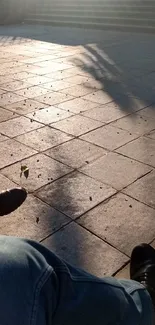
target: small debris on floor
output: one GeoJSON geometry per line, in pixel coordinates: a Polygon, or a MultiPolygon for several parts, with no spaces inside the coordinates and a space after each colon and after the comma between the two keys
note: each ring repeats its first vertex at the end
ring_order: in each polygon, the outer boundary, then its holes
{"type": "Polygon", "coordinates": [[[36,223],[38,224],[40,219],[38,218],[40,217],[36,217],[36,223]]]}

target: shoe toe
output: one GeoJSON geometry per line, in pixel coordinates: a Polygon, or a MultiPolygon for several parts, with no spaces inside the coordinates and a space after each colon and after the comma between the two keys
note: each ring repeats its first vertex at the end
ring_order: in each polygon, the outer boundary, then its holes
{"type": "Polygon", "coordinates": [[[134,248],[131,255],[130,271],[130,275],[132,279],[134,275],[143,265],[144,265],[149,262],[155,264],[155,252],[154,248],[153,248],[148,244],[144,244],[146,243],[139,245],[134,248]]]}

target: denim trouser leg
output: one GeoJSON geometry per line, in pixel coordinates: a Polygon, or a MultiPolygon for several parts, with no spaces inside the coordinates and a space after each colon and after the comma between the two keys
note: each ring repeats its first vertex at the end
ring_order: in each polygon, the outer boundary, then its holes
{"type": "Polygon", "coordinates": [[[153,309],[150,297],[144,287],[134,281],[126,280],[119,281],[113,278],[108,278],[100,279],[73,267],[61,260],[50,251],[36,242],[4,236],[0,236],[0,325],[120,325],[153,325],[153,309]]]}

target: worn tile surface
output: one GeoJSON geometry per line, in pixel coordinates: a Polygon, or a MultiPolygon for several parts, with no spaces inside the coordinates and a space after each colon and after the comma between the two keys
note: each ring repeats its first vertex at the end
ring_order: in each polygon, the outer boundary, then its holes
{"type": "Polygon", "coordinates": [[[9,135],[10,137],[14,137],[18,135],[23,134],[25,133],[41,127],[43,125],[37,122],[25,117],[18,117],[11,120],[7,121],[1,123],[1,133],[5,135],[9,135]]]}
{"type": "Polygon", "coordinates": [[[49,92],[49,90],[39,86],[29,86],[31,87],[27,87],[27,88],[16,91],[17,94],[28,98],[32,98],[36,97],[40,95],[43,95],[49,92]]]}
{"type": "Polygon", "coordinates": [[[41,109],[48,106],[47,104],[40,103],[34,100],[29,99],[25,99],[25,100],[15,103],[7,105],[6,107],[7,109],[17,113],[21,115],[27,114],[27,113],[36,111],[37,110],[41,109]]]}
{"type": "Polygon", "coordinates": [[[99,91],[95,91],[90,94],[83,97],[83,99],[87,99],[93,102],[95,102],[99,104],[105,104],[113,101],[113,98],[110,96],[105,92],[101,90],[97,90],[99,91]]]}
{"type": "Polygon", "coordinates": [[[12,214],[1,218],[0,234],[28,237],[40,241],[71,262],[97,275],[106,275],[119,274],[123,277],[133,246],[141,241],[152,242],[155,237],[154,216],[155,206],[154,202],[155,182],[154,170],[155,166],[155,94],[154,90],[155,78],[154,68],[155,64],[154,47],[155,35],[119,32],[104,30],[87,30],[37,25],[23,25],[0,26],[0,177],[0,190],[20,185],[25,186],[31,193],[21,207],[12,214]],[[24,164],[29,170],[28,178],[21,174],[21,168],[24,164]],[[72,221],[77,218],[76,224],[72,221]]]}
{"type": "MultiPolygon", "coordinates": [[[[8,110],[0,107],[0,123],[11,119],[17,117],[19,116],[13,112],[11,112],[8,110]]],[[[0,127],[0,131],[1,133],[1,129],[0,127]]]]}
{"type": "Polygon", "coordinates": [[[73,115],[72,113],[65,111],[62,110],[58,108],[53,106],[50,106],[42,109],[40,109],[36,112],[28,114],[27,117],[29,117],[29,118],[39,122],[42,123],[46,124],[50,124],[69,117],[73,115]]]}
{"type": "Polygon", "coordinates": [[[152,139],[144,137],[141,137],[123,146],[116,151],[118,152],[133,159],[137,160],[144,163],[152,166],[155,167],[155,139],[152,139]]]}
{"type": "Polygon", "coordinates": [[[94,275],[102,277],[106,275],[111,275],[123,264],[129,259],[127,257],[110,246],[75,223],[70,224],[43,242],[44,245],[51,249],[60,256],[65,259],[69,262],[76,266],[84,269],[94,274],[94,275]]]}
{"type": "Polygon", "coordinates": [[[154,208],[155,208],[154,192],[155,190],[155,173],[153,170],[152,172],[145,176],[139,179],[134,183],[127,187],[124,191],[124,192],[142,202],[149,205],[154,208]]]}
{"type": "Polygon", "coordinates": [[[0,106],[2,106],[7,107],[5,106],[16,102],[22,101],[24,98],[25,97],[17,94],[12,93],[14,92],[7,92],[1,95],[0,96],[0,106]]]}
{"type": "Polygon", "coordinates": [[[20,161],[20,160],[30,156],[36,153],[36,151],[32,149],[31,149],[24,145],[14,140],[5,140],[7,141],[3,141],[0,146],[0,158],[1,156],[0,163],[0,168],[10,165],[16,162],[16,161],[20,161]]]}
{"type": "Polygon", "coordinates": [[[112,197],[110,201],[101,204],[91,211],[87,213],[79,219],[79,223],[98,236],[104,240],[110,243],[115,247],[129,256],[135,245],[137,245],[142,242],[150,242],[154,237],[155,218],[154,217],[154,209],[150,208],[143,204],[129,197],[122,194],[117,195],[112,197]]]}
{"type": "Polygon", "coordinates": [[[89,164],[91,161],[95,160],[103,155],[107,153],[105,150],[87,142],[79,140],[80,139],[74,139],[72,140],[67,142],[53,148],[47,151],[46,150],[46,154],[61,162],[70,166],[73,168],[78,168],[82,166],[83,165],[89,164]]]}
{"type": "Polygon", "coordinates": [[[31,84],[27,83],[29,82],[17,81],[12,81],[8,83],[6,83],[1,85],[1,89],[3,89],[7,91],[15,91],[26,88],[31,87],[31,84]]]}
{"type": "Polygon", "coordinates": [[[42,96],[36,97],[36,101],[37,100],[40,102],[51,105],[60,104],[58,103],[64,102],[73,98],[72,96],[58,92],[50,92],[47,94],[42,96]]]}
{"type": "Polygon", "coordinates": [[[107,153],[109,154],[105,155],[97,160],[88,165],[81,168],[81,171],[95,179],[102,181],[102,182],[110,185],[119,190],[120,190],[136,180],[138,178],[144,175],[151,170],[151,168],[147,166],[128,158],[122,156],[115,153],[107,153]]]}
{"type": "Polygon", "coordinates": [[[81,115],[76,115],[59,122],[53,124],[53,128],[54,127],[72,135],[77,136],[81,135],[89,131],[99,127],[103,125],[100,122],[91,120],[91,119],[85,117],[79,116],[81,115]]]}
{"type": "Polygon", "coordinates": [[[19,163],[17,163],[2,170],[2,174],[6,176],[23,187],[27,188],[31,192],[37,189],[70,172],[72,169],[58,162],[57,162],[51,158],[41,154],[39,154],[34,156],[27,159],[23,160],[19,163]],[[29,174],[27,178],[23,175],[21,175],[21,166],[26,166],[29,170],[29,174]]]}
{"type": "Polygon", "coordinates": [[[110,125],[106,125],[108,126],[103,126],[103,127],[88,133],[80,138],[82,138],[82,139],[100,146],[106,148],[110,150],[113,150],[121,146],[125,143],[129,142],[133,139],[137,137],[137,135],[125,130],[122,130],[118,128],[114,127],[110,125]]]}
{"type": "MultiPolygon", "coordinates": [[[[126,110],[121,109],[121,106],[114,102],[111,102],[111,103],[103,105],[99,105],[96,109],[96,107],[92,109],[88,108],[90,109],[82,114],[83,115],[92,118],[92,119],[101,121],[105,123],[108,123],[119,119],[125,116],[130,114],[131,110],[127,108],[126,110]]],[[[135,111],[136,111],[142,107],[137,104],[135,102],[133,106],[135,111]]]]}
{"type": "Polygon", "coordinates": [[[139,135],[143,135],[154,129],[155,129],[155,117],[153,120],[151,117],[147,117],[142,115],[134,114],[136,115],[130,115],[129,117],[125,117],[115,122],[113,122],[113,126],[126,130],[132,133],[136,133],[139,135]]]}
{"type": "Polygon", "coordinates": [[[81,98],[75,98],[77,99],[70,100],[66,102],[59,104],[58,107],[65,110],[70,111],[74,113],[80,113],[88,110],[89,109],[96,107],[98,104],[92,102],[87,100],[85,100],[81,98]]]}
{"type": "Polygon", "coordinates": [[[69,95],[76,97],[80,97],[93,92],[93,89],[84,85],[76,85],[72,86],[71,88],[71,86],[60,91],[62,92],[69,95]]]}
{"type": "Polygon", "coordinates": [[[53,147],[56,146],[60,145],[60,144],[72,139],[72,137],[60,131],[47,126],[46,127],[40,128],[31,132],[29,132],[20,136],[16,137],[16,140],[39,151],[43,151],[53,147]]]}
{"type": "Polygon", "coordinates": [[[78,172],[75,172],[68,175],[40,190],[37,195],[41,198],[46,202],[69,216],[74,219],[104,200],[110,196],[115,193],[115,190],[109,186],[105,185],[98,181],[94,180],[89,177],[82,174],[78,172]]]}
{"type": "MultiPolygon", "coordinates": [[[[26,200],[23,204],[17,211],[13,212],[8,216],[1,217],[1,232],[4,235],[10,234],[11,236],[15,236],[24,238],[28,238],[39,241],[44,235],[44,237],[48,236],[66,224],[71,220],[62,214],[33,196],[29,195],[26,200]]],[[[8,186],[13,186],[13,183],[9,182],[8,186]]],[[[4,189],[6,184],[4,183],[4,189]]]]}

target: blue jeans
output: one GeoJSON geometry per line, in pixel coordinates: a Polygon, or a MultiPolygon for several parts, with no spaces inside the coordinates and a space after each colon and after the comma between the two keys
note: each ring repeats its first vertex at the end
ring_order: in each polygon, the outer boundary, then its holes
{"type": "Polygon", "coordinates": [[[60,259],[45,247],[33,241],[4,236],[0,236],[0,325],[114,325],[153,325],[153,308],[149,294],[143,286],[136,282],[128,280],[119,281],[113,278],[108,278],[100,279],[81,270],[75,268],[60,259]]]}

